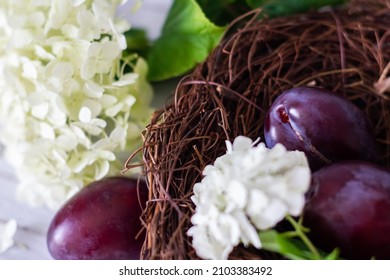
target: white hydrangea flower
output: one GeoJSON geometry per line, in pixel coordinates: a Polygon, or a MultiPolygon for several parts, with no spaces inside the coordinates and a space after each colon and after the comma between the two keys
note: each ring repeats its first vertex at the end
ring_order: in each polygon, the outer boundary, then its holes
{"type": "Polygon", "coordinates": [[[126,41],[123,33],[130,28],[126,21],[115,18],[116,10],[125,1],[117,0],[2,0],[0,4],[0,76],[0,120],[2,127],[0,134],[0,141],[5,147],[5,156],[15,167],[20,183],[17,194],[21,199],[33,205],[46,205],[56,210],[65,200],[87,184],[108,175],[117,174],[122,169],[123,153],[130,154],[141,145],[141,132],[147,124],[152,111],[151,106],[152,88],[146,79],[147,67],[146,62],[134,54],[124,57],[123,51],[126,47],[126,41]]]}
{"type": "Polygon", "coordinates": [[[9,248],[13,246],[14,242],[13,238],[16,232],[17,228],[17,224],[16,220],[12,219],[4,223],[0,221],[0,253],[2,253],[9,249],[9,248]]]}
{"type": "Polygon", "coordinates": [[[272,228],[287,215],[298,216],[304,207],[304,196],[309,187],[311,174],[306,157],[302,151],[287,151],[283,145],[277,144],[271,149],[266,148],[264,143],[257,143],[244,136],[238,136],[233,143],[226,141],[227,153],[216,159],[213,165],[206,166],[203,173],[204,177],[201,182],[195,184],[193,189],[194,193],[192,199],[196,207],[195,212],[191,220],[193,225],[187,232],[193,239],[193,245],[199,257],[206,259],[227,259],[230,253],[240,242],[247,246],[251,244],[257,248],[261,248],[261,242],[259,238],[258,231],[272,228]]]}

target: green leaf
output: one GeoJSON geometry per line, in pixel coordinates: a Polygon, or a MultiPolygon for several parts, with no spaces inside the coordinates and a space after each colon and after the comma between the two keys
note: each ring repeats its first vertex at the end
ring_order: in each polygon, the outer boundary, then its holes
{"type": "Polygon", "coordinates": [[[260,239],[262,243],[262,247],[266,250],[280,254],[290,259],[299,260],[308,258],[302,253],[302,248],[297,247],[291,239],[281,234],[275,230],[269,230],[267,231],[260,232],[260,239]]]}
{"type": "Polygon", "coordinates": [[[330,253],[327,255],[326,255],[324,259],[329,260],[336,260],[340,259],[339,256],[340,252],[338,248],[335,249],[330,253]]]}
{"type": "Polygon", "coordinates": [[[310,250],[304,242],[295,233],[297,232],[287,232],[281,233],[275,230],[269,230],[258,233],[262,244],[262,249],[272,252],[277,253],[289,259],[296,260],[316,260],[320,259],[325,260],[334,260],[339,259],[339,249],[334,249],[330,254],[317,249],[319,254],[316,254],[310,250]]]}
{"type": "Polygon", "coordinates": [[[268,231],[263,231],[259,233],[259,235],[262,245],[262,247],[266,250],[279,253],[280,251],[280,246],[277,241],[277,236],[280,234],[275,230],[266,230],[268,231]]]}
{"type": "Polygon", "coordinates": [[[148,79],[151,81],[159,81],[178,76],[183,74],[190,70],[199,63],[205,60],[210,53],[217,45],[221,39],[225,29],[224,27],[219,27],[209,21],[195,0],[175,0],[169,12],[160,36],[154,43],[151,48],[147,60],[149,67],[149,72],[148,79]]]}
{"type": "Polygon", "coordinates": [[[283,16],[307,11],[311,9],[317,9],[324,6],[331,5],[333,6],[345,3],[348,0],[246,0],[247,4],[252,8],[262,8],[264,13],[272,17],[283,16]]]}

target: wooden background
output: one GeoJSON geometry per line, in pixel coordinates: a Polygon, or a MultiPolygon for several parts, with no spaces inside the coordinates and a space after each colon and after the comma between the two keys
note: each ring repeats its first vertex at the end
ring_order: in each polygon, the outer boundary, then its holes
{"type": "MultiPolygon", "coordinates": [[[[55,213],[45,208],[33,208],[23,203],[16,201],[15,196],[15,191],[17,183],[17,179],[12,168],[2,157],[0,151],[0,222],[5,222],[10,219],[16,219],[18,224],[18,229],[14,239],[15,245],[0,255],[0,260],[15,260],[19,259],[26,260],[35,259],[40,260],[51,259],[46,246],[46,232],[49,224],[55,213]]],[[[141,8],[136,14],[128,16],[129,20],[133,26],[146,28],[152,40],[157,37],[164,21],[168,10],[173,0],[144,0],[141,8]]],[[[156,89],[155,95],[157,99],[169,91],[172,85],[160,84],[156,89]]],[[[128,4],[132,4],[136,0],[131,0],[128,4]]],[[[161,99],[156,102],[160,103],[161,99]]]]}

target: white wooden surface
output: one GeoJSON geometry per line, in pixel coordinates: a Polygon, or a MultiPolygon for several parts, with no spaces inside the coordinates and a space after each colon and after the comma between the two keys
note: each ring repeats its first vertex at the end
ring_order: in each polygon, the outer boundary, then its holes
{"type": "Polygon", "coordinates": [[[4,253],[0,254],[0,259],[49,259],[50,256],[46,248],[46,231],[49,223],[54,214],[53,212],[42,208],[33,208],[23,203],[16,201],[15,196],[15,189],[17,184],[17,180],[12,169],[3,158],[0,158],[0,221],[4,222],[10,219],[16,219],[18,224],[18,229],[15,235],[15,245],[4,253]]]}
{"type": "MultiPolygon", "coordinates": [[[[0,255],[0,260],[16,260],[21,259],[26,260],[35,259],[40,260],[51,259],[46,246],[46,232],[49,224],[55,213],[45,208],[33,208],[23,203],[16,201],[15,195],[17,179],[11,166],[0,156],[0,222],[4,222],[10,219],[16,219],[18,224],[18,229],[14,238],[15,242],[14,246],[0,255]]],[[[136,14],[128,16],[130,22],[135,26],[146,28],[152,40],[158,36],[161,26],[165,19],[168,10],[173,0],[144,0],[141,8],[136,14]]],[[[160,91],[167,91],[170,87],[160,83],[156,89],[156,96],[161,99],[160,91]]],[[[130,1],[134,4],[134,0],[130,1]]]]}

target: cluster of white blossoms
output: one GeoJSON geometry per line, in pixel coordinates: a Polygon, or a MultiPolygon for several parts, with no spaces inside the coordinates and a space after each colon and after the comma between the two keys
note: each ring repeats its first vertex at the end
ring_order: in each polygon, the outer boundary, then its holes
{"type": "Polygon", "coordinates": [[[141,132],[147,124],[152,110],[150,103],[152,95],[152,88],[146,79],[147,65],[145,61],[133,54],[125,55],[126,41],[124,34],[130,27],[128,22],[115,18],[116,10],[126,1],[114,0],[1,0],[0,5],[0,99],[0,141],[5,147],[5,156],[15,167],[20,183],[18,190],[18,197],[33,205],[45,205],[55,210],[68,198],[85,185],[110,174],[117,174],[123,167],[124,158],[119,156],[127,156],[141,145],[141,132]]]}
{"type": "Polygon", "coordinates": [[[188,235],[192,237],[192,244],[198,256],[204,259],[227,259],[234,247],[242,242],[245,246],[252,245],[257,248],[261,248],[261,241],[259,237],[259,231],[272,228],[287,215],[298,216],[304,207],[305,199],[305,194],[309,187],[311,175],[306,156],[301,151],[287,151],[283,145],[277,144],[271,149],[266,148],[263,142],[259,144],[244,136],[238,136],[233,143],[226,141],[227,149],[226,154],[216,159],[213,165],[206,166],[203,173],[204,177],[201,182],[195,184],[192,199],[196,207],[195,212],[191,219],[193,225],[188,231],[188,235]]]}

